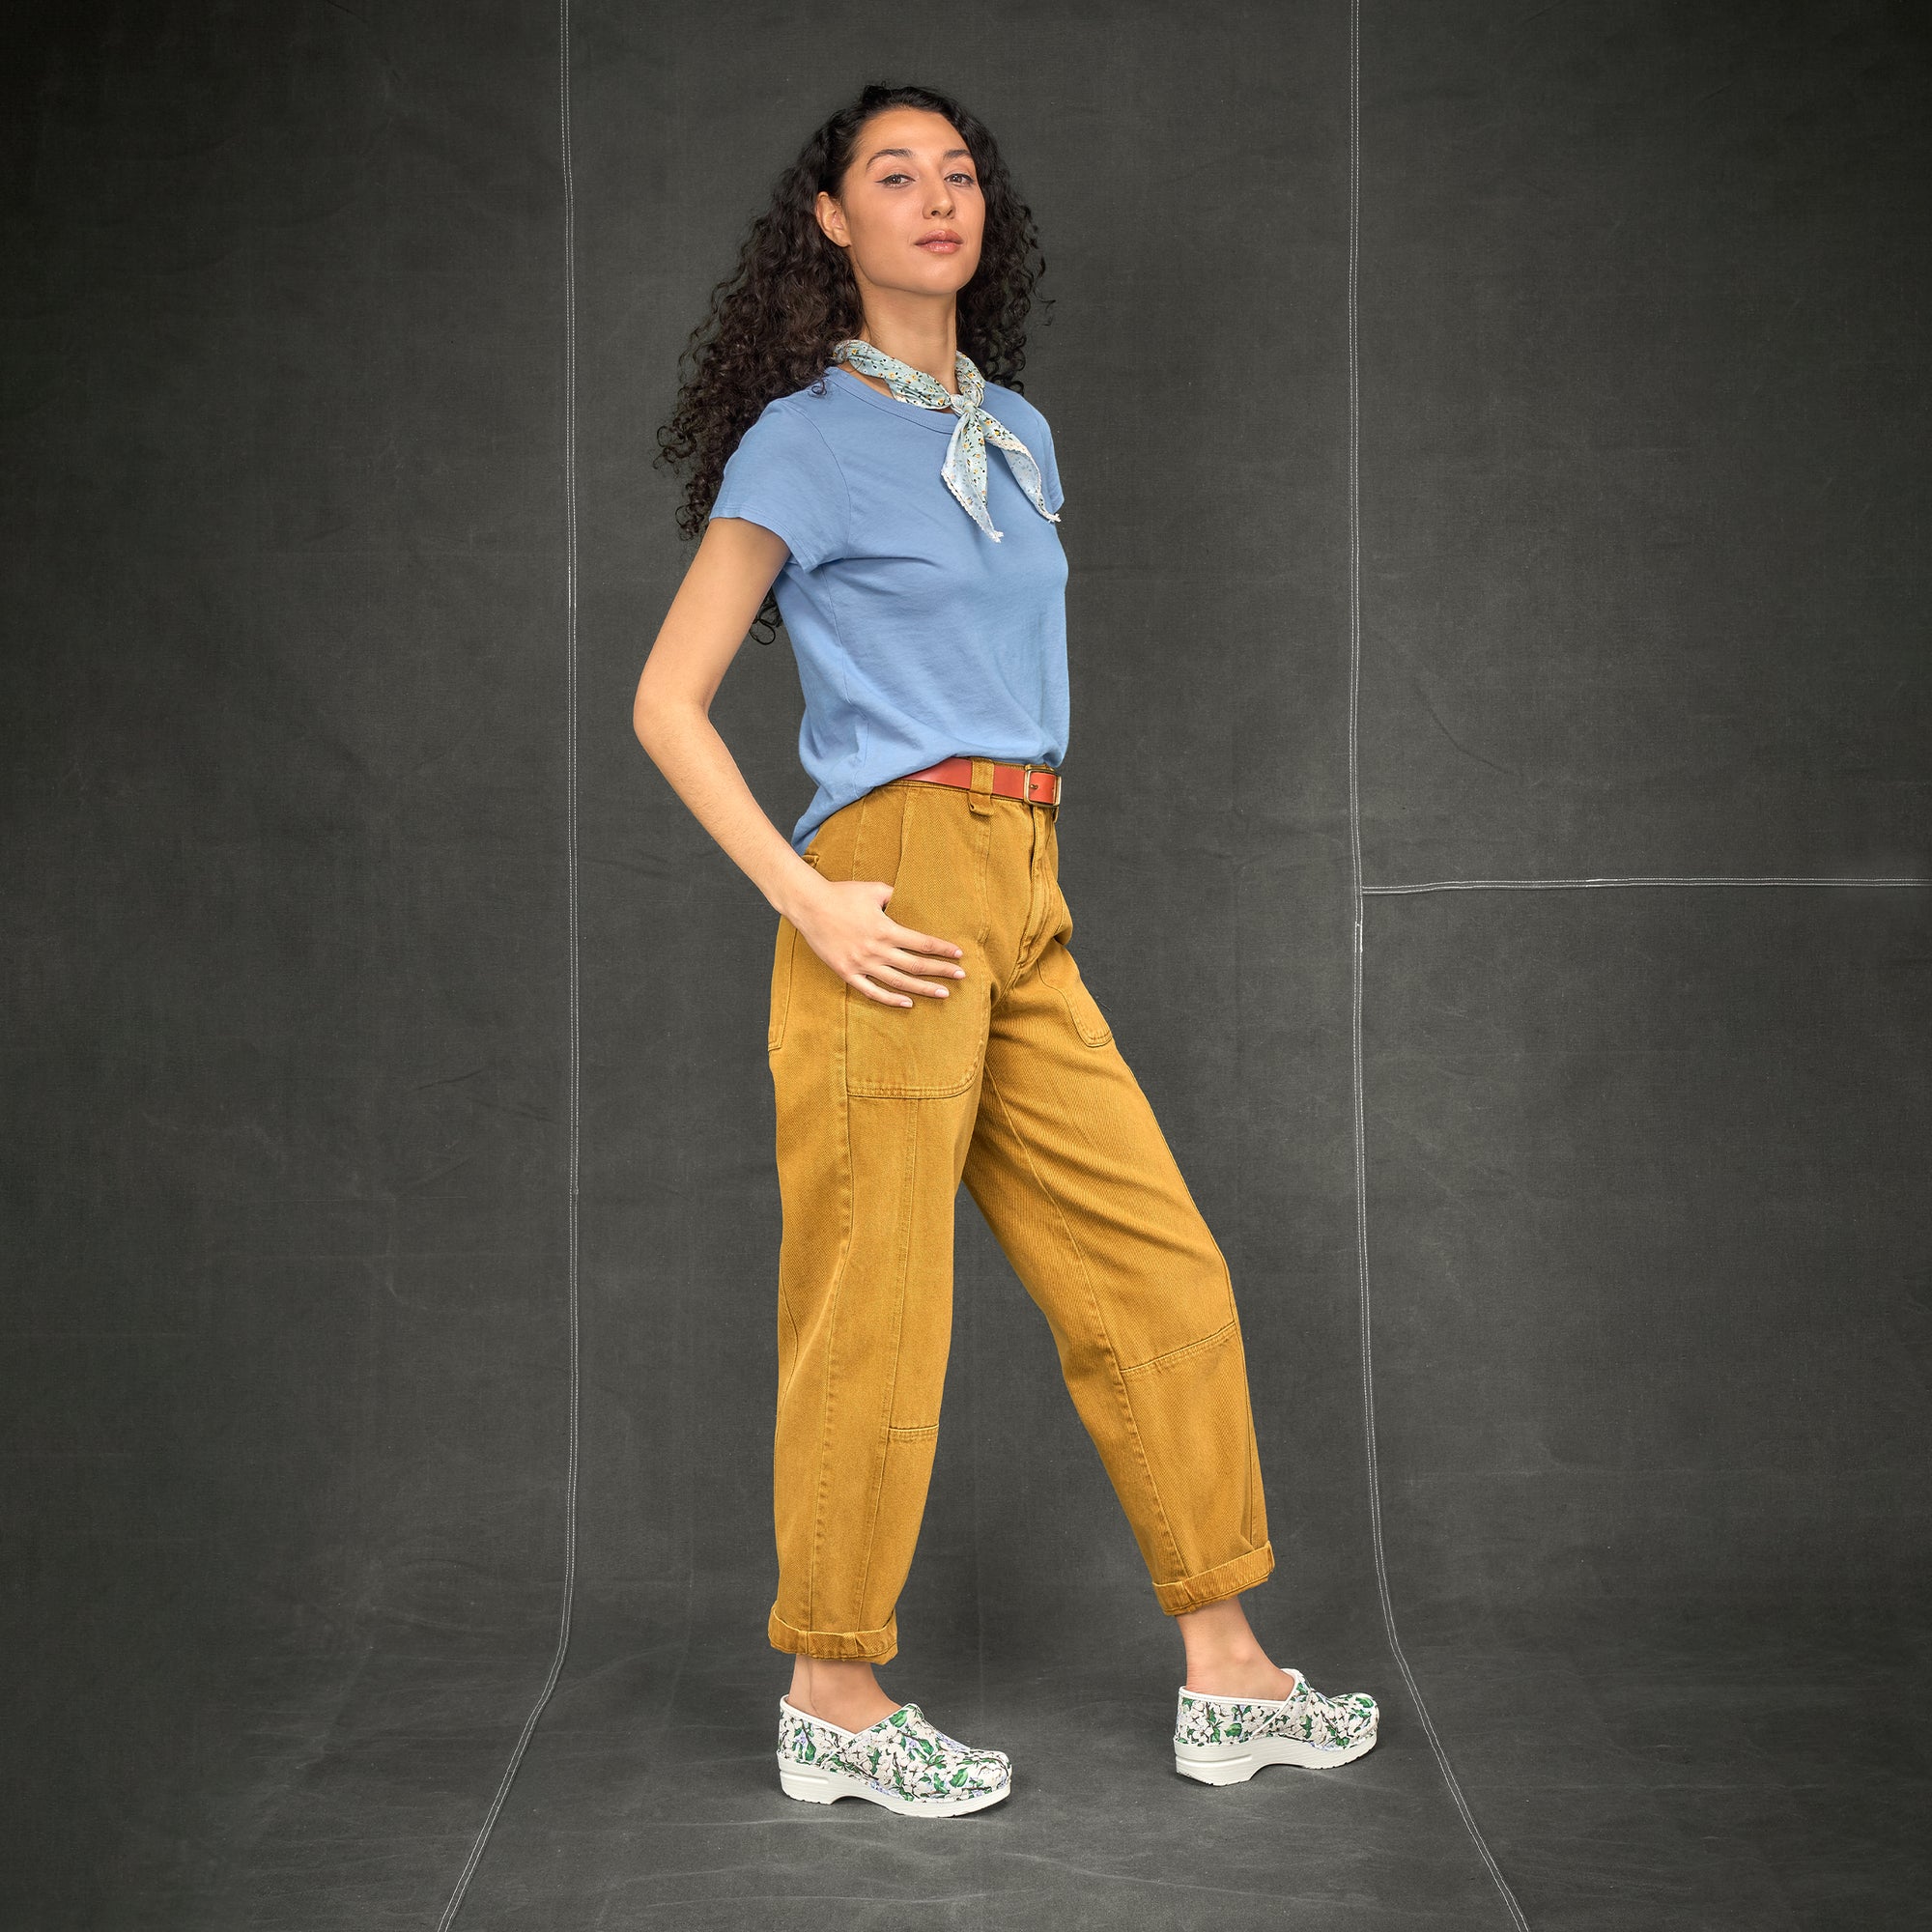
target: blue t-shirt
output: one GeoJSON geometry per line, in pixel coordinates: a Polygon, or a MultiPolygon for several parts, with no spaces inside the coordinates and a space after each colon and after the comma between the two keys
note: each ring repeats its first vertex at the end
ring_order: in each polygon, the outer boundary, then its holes
{"type": "MultiPolygon", "coordinates": [[[[805,702],[799,756],[818,790],[791,835],[801,853],[823,819],[873,787],[956,753],[1058,765],[1067,742],[1068,702],[1064,593],[1068,569],[1056,526],[1038,514],[995,444],[987,443],[988,514],[1002,540],[988,538],[946,486],[940,471],[957,416],[879,394],[841,364],[829,366],[823,395],[806,388],[770,402],[728,459],[711,515],[753,521],[781,537],[791,553],[773,588],[794,648],[805,702]]],[[[1017,392],[987,383],[982,405],[1034,453],[1048,508],[1058,510],[1065,499],[1046,419],[1017,392]]]]}

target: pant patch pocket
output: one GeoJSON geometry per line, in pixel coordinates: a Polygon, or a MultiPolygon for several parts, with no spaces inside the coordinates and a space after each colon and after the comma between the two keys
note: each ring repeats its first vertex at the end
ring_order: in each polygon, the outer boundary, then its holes
{"type": "Polygon", "coordinates": [[[910,784],[869,795],[881,803],[866,819],[852,875],[892,880],[894,890],[883,910],[902,926],[964,947],[965,979],[946,979],[947,998],[914,993],[909,1008],[883,1003],[849,985],[844,989],[844,1090],[850,1097],[940,1098],[963,1094],[979,1076],[990,1023],[990,987],[987,968],[975,940],[983,923],[977,832],[968,819],[933,810],[932,788],[910,784]]]}
{"type": "MultiPolygon", "coordinates": [[[[779,1051],[782,1044],[788,1017],[797,949],[803,942],[790,921],[781,916],[775,945],[771,980],[768,1027],[768,1053],[779,1051]]],[[[802,855],[810,865],[817,866],[819,855],[811,850],[802,855]]]]}
{"type": "Polygon", "coordinates": [[[1103,1046],[1112,1038],[1111,1026],[1086,985],[1074,957],[1064,944],[1055,939],[1041,954],[1037,969],[1041,981],[1059,995],[1079,1037],[1087,1046],[1103,1046]]]}
{"type": "Polygon", "coordinates": [[[776,942],[771,982],[768,1033],[768,1053],[778,1051],[782,1043],[788,1010],[794,949],[797,943],[797,932],[788,920],[781,918],[776,942]]]}
{"type": "Polygon", "coordinates": [[[944,1001],[915,994],[912,1008],[888,1007],[848,986],[846,990],[846,1093],[853,1097],[941,1098],[964,1094],[979,1074],[989,1028],[990,1002],[987,990],[969,980],[951,981],[953,990],[944,1001]]]}

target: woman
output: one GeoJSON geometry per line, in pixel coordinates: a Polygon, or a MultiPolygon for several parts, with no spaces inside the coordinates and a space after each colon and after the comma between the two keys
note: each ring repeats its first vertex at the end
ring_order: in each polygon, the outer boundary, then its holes
{"type": "Polygon", "coordinates": [[[796,1662],[780,1712],[781,1786],[797,1799],[862,1797],[902,1813],[952,1815],[1000,1802],[1010,1788],[1007,1754],[958,1744],[878,1686],[873,1666],[897,1654],[895,1605],[912,1557],[931,1468],[951,1324],[954,1197],[963,1179],[1052,1329],[1067,1387],[1106,1466],[1186,1657],[1175,1734],[1176,1769],[1214,1785],[1243,1780],[1263,1763],[1341,1764],[1374,1746],[1378,1709],[1365,1693],[1330,1700],[1266,1659],[1237,1600],[1274,1567],[1230,1272],[1066,945],[1073,924],[1057,881],[1058,763],[1068,736],[1060,482],[1048,423],[1004,378],[1020,370],[1037,256],[1033,224],[984,127],[945,96],[918,87],[869,87],[809,141],[720,291],[660,458],[693,467],[680,523],[703,537],[642,669],[633,720],[639,740],[682,799],[780,914],[768,1028],[782,1212],[774,1474],[779,1582],[767,1637],[796,1662]],[[806,701],[800,754],[818,790],[787,841],[757,805],[707,712],[749,626],[777,613],[791,636],[806,701]]]}

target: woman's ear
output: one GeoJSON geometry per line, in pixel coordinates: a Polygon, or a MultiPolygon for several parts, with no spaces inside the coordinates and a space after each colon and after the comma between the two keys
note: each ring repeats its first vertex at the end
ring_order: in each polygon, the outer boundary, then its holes
{"type": "Polygon", "coordinates": [[[820,190],[814,204],[814,213],[823,232],[838,245],[843,247],[851,244],[842,211],[834,197],[828,191],[820,190]]]}

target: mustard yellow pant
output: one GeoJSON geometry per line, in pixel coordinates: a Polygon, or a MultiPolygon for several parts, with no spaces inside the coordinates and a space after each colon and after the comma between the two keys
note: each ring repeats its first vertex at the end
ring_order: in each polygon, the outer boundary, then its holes
{"type": "Polygon", "coordinates": [[[774,1648],[817,1658],[884,1661],[897,1654],[895,1604],[911,1563],[932,1466],[951,1333],[955,1197],[962,1179],[1052,1332],[1065,1383],[1124,1509],[1163,1611],[1179,1615],[1260,1583],[1273,1569],[1239,1325],[1227,1264],[1185,1184],[1150,1106],[1066,947],[1073,922],[1058,884],[1057,808],[992,794],[990,762],[976,759],[974,791],[905,779],[881,785],[827,818],[806,855],[827,878],[891,881],[891,918],[965,949],[950,998],[890,1008],[846,985],[781,919],[773,962],[769,1037],[782,1215],[774,1472],[779,1584],[767,1630],[774,1648]]]}

